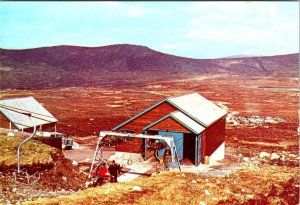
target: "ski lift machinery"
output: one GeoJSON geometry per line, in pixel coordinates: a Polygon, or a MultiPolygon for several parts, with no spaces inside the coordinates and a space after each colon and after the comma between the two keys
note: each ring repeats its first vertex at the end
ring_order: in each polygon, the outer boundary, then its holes
{"type": "Polygon", "coordinates": [[[30,136],[19,143],[17,149],[17,171],[13,172],[13,176],[16,182],[26,182],[29,184],[35,184],[40,178],[40,172],[38,172],[38,171],[31,175],[29,175],[26,168],[21,169],[21,148],[23,144],[24,144],[31,139],[32,139],[36,132],[36,126],[35,122],[33,118],[33,113],[17,108],[12,107],[3,105],[0,105],[1,108],[9,110],[23,115],[28,116],[29,120],[32,122],[33,126],[33,131],[31,135],[30,136]]]}
{"type": "Polygon", "coordinates": [[[151,139],[164,140],[170,148],[171,154],[171,162],[174,166],[178,166],[180,169],[180,163],[178,159],[177,149],[176,148],[173,137],[171,136],[152,135],[140,134],[126,133],[122,133],[110,131],[100,131],[96,147],[91,166],[89,174],[89,179],[91,176],[91,174],[94,170],[94,166],[96,162],[96,158],[107,163],[103,158],[103,150],[101,144],[102,139],[108,136],[126,137],[137,138],[151,139]]]}

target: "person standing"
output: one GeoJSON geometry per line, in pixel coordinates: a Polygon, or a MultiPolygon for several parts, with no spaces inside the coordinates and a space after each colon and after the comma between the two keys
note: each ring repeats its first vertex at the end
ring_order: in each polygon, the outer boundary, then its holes
{"type": "Polygon", "coordinates": [[[99,176],[99,178],[103,178],[104,179],[107,172],[107,169],[106,169],[104,164],[101,164],[101,165],[98,172],[99,176]]]}
{"type": "Polygon", "coordinates": [[[94,184],[95,186],[104,184],[106,179],[110,177],[109,173],[108,173],[106,168],[105,165],[106,164],[100,164],[99,168],[98,166],[96,173],[98,174],[96,174],[97,178],[96,182],[94,184]]]}
{"type": "Polygon", "coordinates": [[[169,164],[172,160],[171,151],[169,147],[168,146],[165,150],[164,156],[163,158],[163,162],[166,170],[169,170],[169,164]]]}
{"type": "Polygon", "coordinates": [[[115,183],[119,181],[117,181],[118,174],[120,174],[120,166],[114,162],[116,161],[114,159],[111,164],[110,163],[108,170],[109,168],[109,173],[112,175],[111,182],[115,183]]]}

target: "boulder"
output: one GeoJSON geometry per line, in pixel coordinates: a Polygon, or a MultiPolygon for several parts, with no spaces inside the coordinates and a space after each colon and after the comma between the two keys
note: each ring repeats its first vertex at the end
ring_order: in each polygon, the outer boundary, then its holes
{"type": "Polygon", "coordinates": [[[132,190],[135,191],[142,191],[142,188],[139,186],[133,186],[132,190]]]}
{"type": "Polygon", "coordinates": [[[205,195],[209,196],[210,194],[210,193],[208,190],[204,190],[205,195]]]}
{"type": "Polygon", "coordinates": [[[292,154],[287,155],[291,158],[296,158],[298,156],[294,154],[292,154]]]}
{"type": "Polygon", "coordinates": [[[76,161],[72,161],[72,165],[74,166],[78,166],[80,164],[76,161]]]}
{"type": "Polygon", "coordinates": [[[261,152],[259,155],[259,156],[261,159],[266,158],[270,158],[271,154],[266,152],[261,152]]]}
{"type": "Polygon", "coordinates": [[[67,178],[68,177],[64,176],[62,177],[63,181],[67,182],[67,178]]]}
{"type": "Polygon", "coordinates": [[[282,160],[280,161],[286,161],[286,156],[284,155],[282,155],[280,159],[282,160]]]}
{"type": "Polygon", "coordinates": [[[8,132],[7,135],[7,137],[14,137],[16,135],[14,133],[10,132],[8,132]]]}
{"type": "Polygon", "coordinates": [[[251,199],[255,198],[254,197],[254,195],[252,194],[246,194],[246,198],[251,199]]]}
{"type": "Polygon", "coordinates": [[[276,153],[272,153],[270,157],[271,160],[275,160],[280,159],[280,156],[276,153]]]}
{"type": "Polygon", "coordinates": [[[86,182],[85,183],[85,187],[89,187],[93,182],[88,181],[86,182]]]}
{"type": "Polygon", "coordinates": [[[92,160],[89,158],[87,158],[83,161],[86,162],[90,162],[92,160]]]}
{"type": "Polygon", "coordinates": [[[244,157],[243,160],[245,162],[249,162],[250,160],[250,158],[248,157],[244,157]]]}

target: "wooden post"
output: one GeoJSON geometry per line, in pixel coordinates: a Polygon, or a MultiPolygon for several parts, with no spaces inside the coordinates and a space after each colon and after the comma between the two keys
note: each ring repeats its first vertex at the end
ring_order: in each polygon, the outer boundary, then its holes
{"type": "Polygon", "coordinates": [[[201,144],[202,142],[201,147],[202,151],[201,155],[201,159],[202,163],[204,163],[204,159],[207,153],[206,152],[206,145],[207,147],[206,140],[206,133],[205,133],[207,131],[203,131],[205,132],[202,135],[201,144]]]}
{"type": "Polygon", "coordinates": [[[202,135],[200,134],[201,135],[196,135],[195,138],[195,165],[198,166],[202,163],[202,135]]]}
{"type": "MultiPolygon", "coordinates": [[[[147,160],[147,141],[145,137],[143,140],[142,138],[143,142],[141,143],[144,143],[144,160],[147,160]]],[[[147,134],[147,131],[144,131],[143,134],[147,134]]]]}
{"type": "Polygon", "coordinates": [[[198,166],[199,165],[198,154],[198,137],[196,134],[195,139],[195,165],[198,166]]]}

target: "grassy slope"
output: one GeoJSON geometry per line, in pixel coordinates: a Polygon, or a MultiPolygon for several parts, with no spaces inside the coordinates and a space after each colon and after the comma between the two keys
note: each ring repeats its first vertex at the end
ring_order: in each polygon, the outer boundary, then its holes
{"type": "MultiPolygon", "coordinates": [[[[55,150],[49,146],[34,140],[30,140],[24,144],[21,148],[21,168],[28,167],[26,168],[34,166],[38,167],[42,166],[43,167],[51,165],[53,162],[51,155],[55,150]]],[[[17,167],[17,150],[18,144],[25,138],[19,137],[8,137],[4,135],[0,135],[0,171],[2,170],[12,169],[17,167]]]]}
{"type": "Polygon", "coordinates": [[[106,184],[100,187],[92,188],[67,196],[62,196],[50,199],[42,199],[31,202],[24,202],[28,205],[37,204],[100,204],[104,205],[113,204],[171,204],[202,204],[231,204],[297,204],[299,200],[298,188],[299,189],[298,167],[281,167],[265,165],[262,167],[250,170],[243,170],[225,177],[205,177],[198,174],[178,172],[168,172],[156,174],[149,178],[139,178],[133,181],[115,184],[106,184]],[[133,186],[140,186],[143,190],[137,191],[133,190],[133,186]]]}

